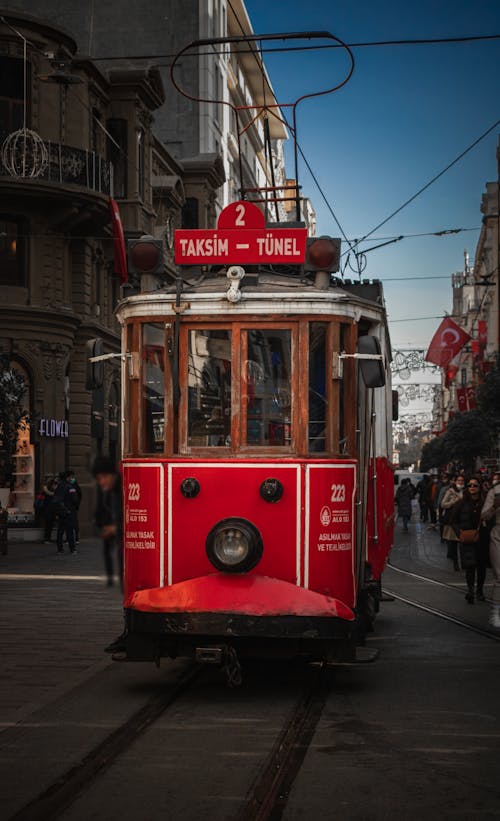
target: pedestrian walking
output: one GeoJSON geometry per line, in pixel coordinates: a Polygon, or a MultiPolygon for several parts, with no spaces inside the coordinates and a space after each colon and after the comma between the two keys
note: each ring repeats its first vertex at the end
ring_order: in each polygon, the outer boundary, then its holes
{"type": "Polygon", "coordinates": [[[405,478],[402,482],[396,493],[396,502],[398,509],[398,515],[402,518],[404,531],[408,532],[408,524],[411,518],[412,510],[412,503],[415,493],[414,489],[409,478],[405,478]]]}
{"type": "Polygon", "coordinates": [[[64,551],[63,544],[65,539],[68,543],[69,549],[71,554],[76,554],[75,537],[75,525],[77,516],[78,502],[76,490],[68,480],[68,472],[62,472],[59,476],[59,481],[54,494],[54,502],[57,519],[57,553],[62,556],[64,551]]]}
{"type": "Polygon", "coordinates": [[[465,481],[463,476],[455,476],[441,499],[441,507],[443,511],[442,522],[443,520],[443,537],[447,546],[447,558],[453,560],[453,566],[455,571],[459,571],[458,554],[458,548],[457,535],[454,528],[451,524],[452,512],[455,505],[459,502],[462,497],[465,485],[465,481]]]}
{"type": "Polygon", "coordinates": [[[121,583],[123,578],[123,505],[121,477],[112,461],[105,457],[98,457],[94,463],[92,472],[98,486],[98,500],[95,519],[100,530],[103,541],[104,560],[108,586],[112,586],[114,582],[114,567],[113,554],[116,553],[119,574],[121,583]]]}
{"type": "Polygon", "coordinates": [[[437,505],[438,519],[441,543],[445,542],[443,533],[445,524],[445,517],[446,519],[445,511],[442,507],[442,501],[451,484],[452,478],[447,474],[442,474],[437,501],[437,505]]]}
{"type": "Polygon", "coordinates": [[[429,513],[428,505],[427,500],[427,488],[430,482],[429,476],[426,473],[422,478],[417,485],[417,493],[420,512],[420,518],[421,522],[427,522],[429,513]]]}
{"type": "Polygon", "coordinates": [[[500,629],[500,472],[495,472],[492,478],[492,487],[488,492],[481,513],[481,518],[487,522],[493,522],[493,526],[489,538],[489,553],[494,582],[492,590],[492,606],[490,618],[490,622],[493,627],[500,629]]]}
{"type": "Polygon", "coordinates": [[[453,509],[451,520],[457,534],[461,564],[465,571],[468,591],[465,597],[469,604],[474,604],[475,596],[480,602],[485,600],[483,590],[488,559],[488,542],[487,529],[481,525],[481,514],[483,503],[479,479],[473,478],[467,484],[461,500],[457,502],[453,509]]]}
{"type": "Polygon", "coordinates": [[[67,473],[67,480],[76,493],[74,530],[75,532],[75,544],[79,544],[80,530],[78,512],[81,504],[82,496],[82,492],[74,471],[70,470],[67,473]]]}
{"type": "Polygon", "coordinates": [[[437,501],[439,493],[439,479],[436,474],[427,485],[425,493],[426,493],[426,501],[431,523],[429,528],[437,529],[437,501]]]}

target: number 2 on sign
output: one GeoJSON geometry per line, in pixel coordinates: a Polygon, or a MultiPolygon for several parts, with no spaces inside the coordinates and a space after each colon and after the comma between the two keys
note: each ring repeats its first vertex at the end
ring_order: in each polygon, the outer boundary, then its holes
{"type": "Polygon", "coordinates": [[[236,207],[237,216],[235,220],[235,225],[240,227],[244,227],[246,223],[244,218],[246,210],[244,204],[238,204],[236,207]]]}
{"type": "Polygon", "coordinates": [[[128,501],[139,501],[140,497],[140,487],[139,483],[129,483],[128,490],[128,501]]]}
{"type": "Polygon", "coordinates": [[[346,498],[346,488],[344,484],[332,484],[331,487],[331,502],[344,502],[346,498]]]}

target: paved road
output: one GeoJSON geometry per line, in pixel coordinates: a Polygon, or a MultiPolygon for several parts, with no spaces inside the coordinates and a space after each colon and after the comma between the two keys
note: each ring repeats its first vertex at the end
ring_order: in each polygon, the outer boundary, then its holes
{"type": "MultiPolygon", "coordinates": [[[[344,821],[383,821],[387,819],[497,819],[500,796],[498,784],[500,643],[397,601],[385,603],[369,643],[380,650],[380,660],[374,665],[338,668],[331,673],[326,703],[283,815],[289,820],[343,817],[344,821]]],[[[185,661],[165,662],[161,666],[112,664],[102,656],[102,646],[122,625],[118,590],[105,589],[98,542],[85,542],[78,556],[57,559],[49,546],[13,546],[0,565],[1,616],[0,639],[5,671],[0,687],[2,727],[0,747],[2,817],[8,818],[48,787],[150,699],[168,691],[188,665],[185,661]]],[[[191,821],[233,819],[310,673],[292,666],[259,664],[247,668],[244,688],[228,691],[218,672],[209,670],[191,685],[61,816],[68,821],[135,818],[191,821]]],[[[405,598],[421,602],[487,629],[487,604],[466,605],[462,577],[451,570],[437,534],[416,523],[407,535],[398,531],[392,563],[421,577],[432,577],[447,587],[387,569],[384,585],[405,598]]]]}

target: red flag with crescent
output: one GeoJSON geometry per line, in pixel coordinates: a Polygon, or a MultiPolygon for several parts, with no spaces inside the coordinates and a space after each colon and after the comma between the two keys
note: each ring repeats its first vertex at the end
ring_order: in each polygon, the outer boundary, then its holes
{"type": "Polygon", "coordinates": [[[457,399],[458,411],[461,413],[467,411],[467,388],[458,388],[457,391],[457,399]]]}
{"type": "Polygon", "coordinates": [[[432,338],[426,355],[425,360],[442,368],[447,368],[450,362],[462,348],[470,339],[470,335],[450,318],[446,316],[443,320],[432,338]]]}
{"type": "Polygon", "coordinates": [[[114,270],[115,274],[119,275],[121,284],[128,282],[128,274],[127,259],[124,235],[119,208],[117,203],[114,199],[110,197],[110,207],[112,224],[114,248],[114,270]]]}

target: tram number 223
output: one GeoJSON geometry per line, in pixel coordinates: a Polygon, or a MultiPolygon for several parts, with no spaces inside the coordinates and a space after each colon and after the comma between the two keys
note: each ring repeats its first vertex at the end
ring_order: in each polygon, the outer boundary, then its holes
{"type": "Polygon", "coordinates": [[[128,501],[140,501],[140,483],[129,483],[128,488],[128,501]]]}
{"type": "Polygon", "coordinates": [[[343,484],[331,484],[331,502],[344,502],[346,499],[346,486],[343,484]]]}

